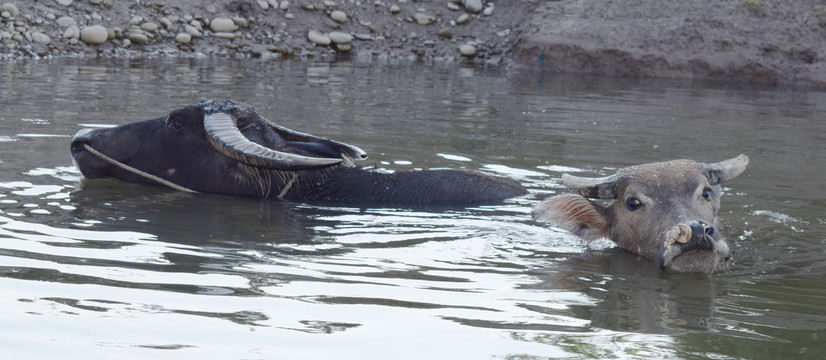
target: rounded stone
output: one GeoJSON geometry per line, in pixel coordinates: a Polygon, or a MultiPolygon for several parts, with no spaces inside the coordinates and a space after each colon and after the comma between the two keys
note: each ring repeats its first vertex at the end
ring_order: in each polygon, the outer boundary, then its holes
{"type": "Polygon", "coordinates": [[[74,39],[79,38],[80,34],[80,30],[78,26],[74,25],[73,25],[66,28],[62,35],[64,39],[74,39]]]}
{"type": "Polygon", "coordinates": [[[154,32],[158,30],[159,28],[159,24],[152,22],[147,22],[140,25],[141,29],[147,32],[154,32]]]}
{"type": "Polygon", "coordinates": [[[266,10],[269,9],[269,3],[265,0],[256,0],[257,3],[262,10],[266,10]]]}
{"type": "Polygon", "coordinates": [[[327,34],[328,38],[334,43],[339,44],[347,44],[353,41],[353,37],[349,34],[343,32],[335,31],[327,34]]]}
{"type": "Polygon", "coordinates": [[[462,24],[466,23],[469,19],[470,18],[469,15],[465,14],[463,14],[457,18],[456,21],[457,24],[462,24]]]}
{"type": "Polygon", "coordinates": [[[201,35],[200,31],[196,28],[193,26],[187,24],[187,25],[184,26],[184,29],[186,33],[193,37],[200,37],[201,35]]]}
{"type": "Polygon", "coordinates": [[[138,43],[142,44],[148,42],[148,38],[145,34],[139,33],[131,32],[127,34],[127,38],[132,41],[130,42],[138,43]]]}
{"type": "Polygon", "coordinates": [[[48,45],[50,41],[50,37],[46,35],[41,32],[33,32],[31,35],[32,41],[39,44],[44,45],[48,45]]]}
{"type": "Polygon", "coordinates": [[[76,21],[72,18],[67,16],[62,16],[56,20],[56,22],[59,26],[64,27],[72,26],[73,25],[77,25],[76,21]]]}
{"type": "Polygon", "coordinates": [[[290,4],[290,2],[286,0],[283,0],[279,5],[279,9],[283,10],[287,10],[289,8],[290,4]]]}
{"type": "Polygon", "coordinates": [[[91,44],[95,45],[104,43],[108,38],[108,31],[104,26],[100,25],[93,25],[82,28],[80,32],[80,40],[87,44],[91,44]]]}
{"type": "Polygon", "coordinates": [[[231,32],[237,30],[237,26],[232,19],[223,17],[213,19],[210,23],[210,29],[214,32],[231,32]]]}
{"type": "Polygon", "coordinates": [[[187,44],[192,40],[192,36],[190,34],[186,33],[178,33],[175,37],[176,41],[177,41],[182,44],[187,44]]]}
{"type": "Polygon", "coordinates": [[[19,11],[17,7],[13,4],[11,3],[4,3],[0,8],[3,12],[4,11],[8,12],[12,17],[18,17],[19,15],[19,11]]]}
{"type": "Polygon", "coordinates": [[[464,5],[466,10],[473,13],[477,13],[483,10],[483,4],[481,0],[465,0],[464,5]]]}
{"type": "Polygon", "coordinates": [[[175,35],[175,40],[180,43],[183,44],[189,44],[190,41],[192,41],[192,35],[190,35],[186,33],[178,33],[178,35],[175,35]]]}
{"type": "Polygon", "coordinates": [[[173,25],[173,21],[166,17],[162,17],[159,21],[164,27],[166,29],[171,29],[173,25]]]}
{"type": "Polygon", "coordinates": [[[400,13],[401,8],[397,5],[392,5],[390,8],[390,13],[392,14],[396,14],[400,13]]]}
{"type": "Polygon", "coordinates": [[[476,50],[475,46],[468,44],[464,44],[459,46],[459,52],[464,56],[468,57],[472,57],[476,55],[476,50]]]}
{"type": "Polygon", "coordinates": [[[310,30],[307,36],[310,41],[317,45],[325,46],[330,45],[331,41],[331,39],[326,35],[316,30],[310,30]]]}
{"type": "Polygon", "coordinates": [[[56,0],[56,1],[59,5],[66,6],[70,6],[73,2],[73,0],[56,0]]]}
{"type": "Polygon", "coordinates": [[[334,10],[336,11],[331,12],[330,17],[334,20],[340,23],[342,23],[346,21],[347,20],[347,16],[344,12],[339,10],[334,10]]]}
{"type": "Polygon", "coordinates": [[[414,15],[415,21],[420,25],[427,25],[432,24],[436,22],[436,17],[432,15],[423,13],[418,13],[414,15]]]}

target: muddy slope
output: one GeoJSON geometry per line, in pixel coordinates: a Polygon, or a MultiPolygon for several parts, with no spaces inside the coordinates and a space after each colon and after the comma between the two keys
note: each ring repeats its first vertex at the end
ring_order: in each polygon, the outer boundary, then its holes
{"type": "Polygon", "coordinates": [[[621,1],[572,0],[544,2],[537,7],[523,36],[511,57],[522,66],[539,66],[553,71],[651,77],[707,78],[775,84],[826,85],[826,1],[713,0],[690,1],[627,0],[621,1]]]}

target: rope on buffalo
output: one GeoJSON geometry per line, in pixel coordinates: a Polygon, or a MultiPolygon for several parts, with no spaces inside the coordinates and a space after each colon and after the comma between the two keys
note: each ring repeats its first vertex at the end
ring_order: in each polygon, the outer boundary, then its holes
{"type": "Polygon", "coordinates": [[[156,176],[137,169],[117,161],[96,150],[87,144],[83,144],[84,148],[89,152],[110,163],[125,170],[167,186],[176,190],[192,193],[196,193],[198,192],[182,186],[181,186],[156,176]]]}
{"type": "Polygon", "coordinates": [[[294,173],[292,177],[281,191],[277,197],[279,200],[283,200],[284,197],[291,188],[297,179],[298,177],[298,173],[294,173]]]}

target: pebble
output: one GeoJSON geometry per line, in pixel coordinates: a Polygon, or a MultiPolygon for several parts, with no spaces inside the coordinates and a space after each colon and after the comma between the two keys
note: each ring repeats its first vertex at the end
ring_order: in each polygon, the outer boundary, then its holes
{"type": "Polygon", "coordinates": [[[80,32],[80,40],[88,44],[101,44],[105,42],[108,38],[108,31],[104,26],[100,25],[91,25],[83,28],[80,32]]]}
{"type": "Polygon", "coordinates": [[[456,21],[457,24],[462,24],[466,23],[469,19],[470,18],[469,15],[465,14],[463,14],[457,18],[456,21]]]}
{"type": "Polygon", "coordinates": [[[464,56],[468,57],[472,57],[476,55],[476,47],[472,45],[468,44],[464,44],[459,46],[459,52],[464,56]]]}
{"type": "Polygon", "coordinates": [[[340,23],[342,23],[346,21],[347,20],[347,16],[344,12],[339,10],[336,10],[332,12],[331,11],[330,18],[340,23]]]}
{"type": "Polygon", "coordinates": [[[256,0],[257,3],[262,10],[266,10],[269,9],[270,5],[266,0],[256,0]]]}
{"type": "Polygon", "coordinates": [[[4,3],[0,8],[3,12],[8,12],[11,17],[15,17],[15,18],[19,16],[19,11],[17,7],[14,4],[10,3],[4,3]]]}
{"type": "Polygon", "coordinates": [[[168,30],[172,28],[173,24],[173,21],[170,19],[166,17],[162,17],[159,21],[164,27],[164,28],[168,30]]]}
{"type": "Polygon", "coordinates": [[[143,30],[147,32],[155,32],[159,29],[159,24],[152,22],[147,22],[142,24],[141,24],[140,28],[143,30]]]}
{"type": "Polygon", "coordinates": [[[78,39],[80,36],[80,30],[78,26],[76,25],[72,25],[67,27],[62,36],[63,36],[64,39],[78,39]]]}
{"type": "Polygon", "coordinates": [[[316,30],[310,30],[307,36],[310,41],[317,45],[325,46],[330,45],[331,41],[331,39],[326,35],[316,30]]]}
{"type": "Polygon", "coordinates": [[[192,40],[192,36],[188,33],[178,33],[175,37],[176,41],[177,41],[182,44],[187,44],[192,40]]]}
{"type": "Polygon", "coordinates": [[[483,11],[483,15],[488,16],[492,15],[494,7],[486,7],[483,11]]]}
{"type": "Polygon", "coordinates": [[[327,34],[328,38],[334,43],[339,44],[346,44],[352,42],[353,38],[351,35],[343,32],[338,31],[334,31],[327,34]]]}
{"type": "Polygon", "coordinates": [[[201,35],[200,31],[196,28],[193,26],[187,24],[184,27],[185,32],[192,37],[200,37],[201,35]]]}
{"type": "Polygon", "coordinates": [[[281,10],[286,10],[289,8],[290,4],[290,2],[286,0],[285,0],[280,3],[279,8],[281,10]]]}
{"type": "Polygon", "coordinates": [[[416,13],[414,16],[416,22],[421,25],[427,25],[432,24],[436,22],[436,17],[432,15],[423,13],[416,13]]]}
{"type": "Polygon", "coordinates": [[[390,13],[392,14],[396,14],[400,13],[400,7],[397,5],[392,5],[390,8],[390,13]]]}
{"type": "Polygon", "coordinates": [[[59,26],[63,27],[67,27],[73,25],[77,25],[76,21],[72,18],[67,16],[62,16],[56,20],[56,22],[59,26]]]}
{"type": "Polygon", "coordinates": [[[235,38],[235,34],[231,32],[215,32],[214,35],[215,37],[225,39],[233,39],[235,38]]]}
{"type": "Polygon", "coordinates": [[[59,5],[66,6],[70,6],[73,2],[73,0],[56,0],[56,1],[59,5]]]}
{"type": "Polygon", "coordinates": [[[460,9],[460,7],[456,4],[452,2],[448,2],[447,5],[447,7],[449,10],[456,11],[460,9]]]}
{"type": "Polygon", "coordinates": [[[237,30],[237,26],[233,20],[228,18],[222,17],[213,19],[210,23],[210,29],[214,32],[231,32],[237,30]]]}
{"type": "Polygon", "coordinates": [[[480,0],[463,0],[464,4],[466,10],[473,13],[477,13],[481,11],[482,11],[483,7],[482,1],[480,0]]]}
{"type": "Polygon", "coordinates": [[[31,40],[35,42],[42,45],[47,45],[50,43],[50,39],[47,35],[42,33],[43,32],[34,32],[32,33],[31,34],[31,40]]]}
{"type": "Polygon", "coordinates": [[[148,42],[148,37],[144,34],[135,32],[131,32],[127,34],[127,38],[132,42],[139,43],[144,43],[148,42]]]}

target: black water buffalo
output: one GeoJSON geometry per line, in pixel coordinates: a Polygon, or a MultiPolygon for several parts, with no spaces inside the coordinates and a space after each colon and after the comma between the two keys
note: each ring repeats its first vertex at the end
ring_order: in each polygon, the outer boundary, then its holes
{"type": "Polygon", "coordinates": [[[294,131],[277,125],[260,116],[252,107],[229,100],[209,100],[173,111],[165,116],[106,129],[82,130],[76,134],[71,144],[71,152],[77,166],[86,178],[114,178],[136,183],[164,184],[181,190],[256,198],[285,199],[310,202],[333,202],[354,205],[381,205],[385,204],[465,206],[500,202],[505,199],[525,194],[525,189],[516,182],[472,171],[458,170],[430,170],[389,173],[355,167],[355,162],[366,158],[365,152],[355,146],[294,131]]]}
{"type": "Polygon", "coordinates": [[[719,185],[740,175],[747,167],[749,160],[747,156],[741,155],[735,158],[712,164],[699,163],[691,160],[679,160],[634,166],[620,169],[616,174],[600,178],[583,178],[565,174],[562,178],[563,184],[575,193],[554,196],[537,205],[533,211],[533,218],[570,231],[583,239],[611,238],[620,247],[658,262],[661,268],[682,272],[699,272],[710,274],[719,262],[730,260],[730,249],[716,226],[720,204],[721,189],[719,185]],[[601,199],[609,202],[605,205],[588,199],[601,199]]]}

